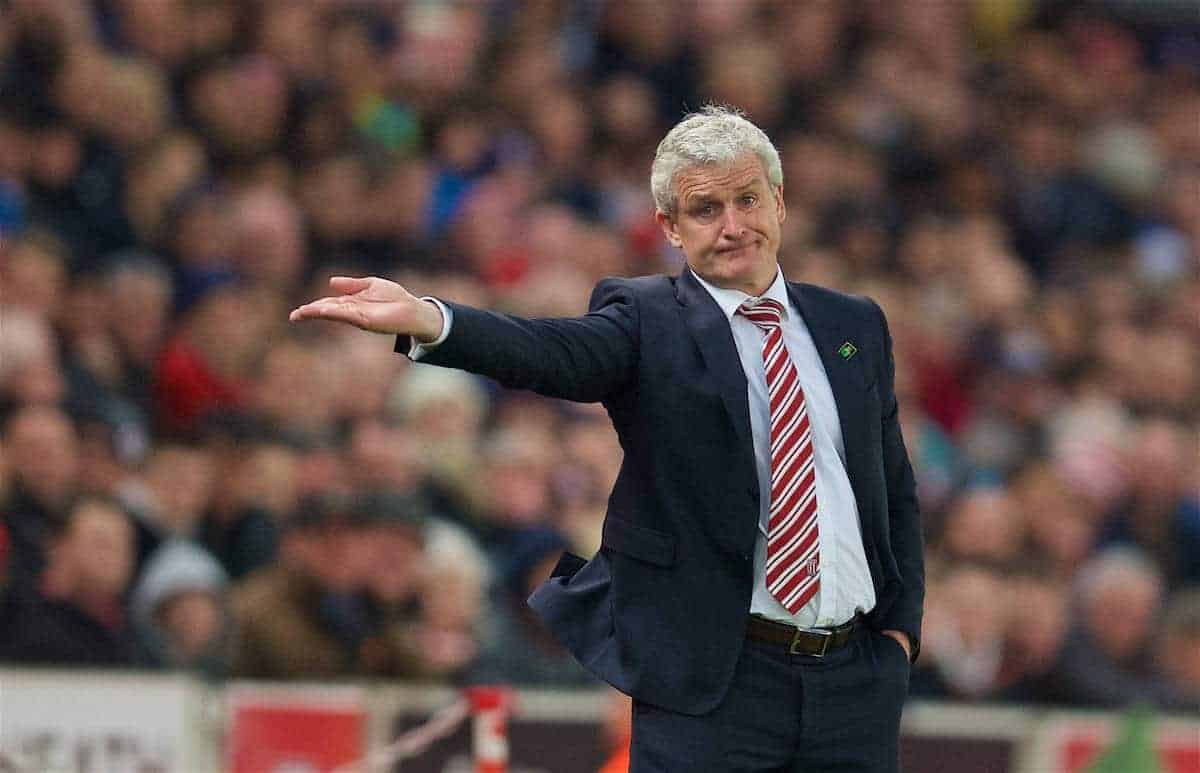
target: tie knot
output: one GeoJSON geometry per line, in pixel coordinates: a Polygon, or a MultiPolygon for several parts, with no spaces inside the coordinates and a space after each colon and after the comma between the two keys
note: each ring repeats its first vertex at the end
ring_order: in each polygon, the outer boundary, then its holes
{"type": "Polygon", "coordinates": [[[748,301],[739,306],[737,311],[762,330],[766,331],[781,324],[783,308],[779,302],[770,298],[762,298],[754,302],[748,301]]]}

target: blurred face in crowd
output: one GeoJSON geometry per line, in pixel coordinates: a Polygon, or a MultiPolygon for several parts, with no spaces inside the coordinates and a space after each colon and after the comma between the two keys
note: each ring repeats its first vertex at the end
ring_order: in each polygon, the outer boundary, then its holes
{"type": "Polygon", "coordinates": [[[175,132],[165,136],[135,158],[127,176],[126,209],[142,241],[153,244],[161,234],[167,203],[180,192],[199,179],[206,172],[207,162],[203,147],[194,136],[181,132],[175,132]]]}
{"type": "Polygon", "coordinates": [[[962,643],[970,651],[993,645],[1002,635],[1009,602],[1003,581],[999,575],[992,570],[970,565],[965,565],[954,570],[947,576],[942,597],[946,607],[952,611],[962,643]]]}
{"type": "Polygon", "coordinates": [[[359,531],[341,522],[300,528],[285,534],[281,552],[287,562],[296,570],[315,581],[326,590],[344,592],[354,589],[361,581],[368,563],[367,545],[359,531]]]}
{"type": "Polygon", "coordinates": [[[366,580],[367,588],[375,598],[386,603],[396,603],[404,601],[416,593],[423,570],[423,552],[421,535],[417,527],[404,524],[378,525],[365,530],[364,537],[370,557],[366,580]]]}
{"type": "Polygon", "coordinates": [[[510,525],[528,525],[540,522],[546,517],[551,504],[550,471],[553,462],[547,455],[545,449],[555,447],[535,431],[507,430],[493,438],[485,454],[485,464],[483,472],[484,492],[488,502],[489,517],[498,522],[510,525]]]}
{"type": "Polygon", "coordinates": [[[160,525],[174,533],[185,536],[190,535],[208,504],[216,481],[216,467],[212,457],[206,450],[180,445],[162,447],[155,452],[147,467],[146,482],[151,488],[159,506],[160,525]]]}
{"type": "Polygon", "coordinates": [[[1067,595],[1064,586],[1053,581],[1035,578],[1022,578],[1013,583],[1012,596],[1020,601],[1009,608],[1008,638],[1031,667],[1050,667],[1062,646],[1070,618],[1067,595]]]}
{"type": "Polygon", "coordinates": [[[264,444],[252,450],[237,466],[233,474],[233,485],[236,491],[235,499],[239,504],[259,506],[277,514],[290,512],[296,505],[300,469],[299,456],[294,450],[282,445],[264,444]]]}
{"type": "Polygon", "coordinates": [[[981,489],[967,495],[959,502],[950,515],[945,532],[946,546],[952,554],[960,558],[972,558],[1002,562],[1013,559],[1020,548],[1021,532],[1021,521],[1015,510],[1013,500],[1003,489],[981,489]]]}
{"type": "Polygon", "coordinates": [[[255,280],[290,288],[297,282],[304,263],[304,242],[303,227],[299,211],[285,195],[271,189],[262,189],[248,193],[239,199],[234,219],[236,232],[235,249],[243,271],[255,280]]]}
{"type": "Polygon", "coordinates": [[[1187,441],[1183,433],[1176,425],[1164,420],[1150,420],[1141,428],[1128,461],[1130,472],[1130,487],[1137,497],[1144,501],[1157,501],[1168,506],[1174,503],[1188,485],[1190,468],[1194,468],[1196,454],[1186,451],[1187,441]]]}
{"type": "Polygon", "coordinates": [[[55,239],[34,237],[17,242],[13,249],[7,253],[7,260],[0,264],[0,276],[3,280],[9,302],[22,306],[48,319],[52,319],[57,316],[68,281],[68,270],[62,245],[55,239]]]}
{"type": "Polygon", "coordinates": [[[48,407],[26,408],[10,420],[6,437],[10,467],[16,478],[45,505],[57,506],[70,494],[74,486],[78,461],[77,438],[73,425],[62,412],[48,407]]]}
{"type": "Polygon", "coordinates": [[[201,590],[190,590],[173,595],[160,606],[158,612],[163,627],[177,656],[184,660],[190,660],[204,653],[220,632],[222,615],[219,599],[209,592],[201,590]]]}
{"type": "Polygon", "coordinates": [[[95,597],[116,597],[124,592],[132,575],[134,563],[134,535],[132,526],[127,516],[116,508],[99,501],[85,500],[78,505],[72,514],[70,524],[54,549],[52,568],[68,593],[83,594],[95,597]]]}
{"type": "Polygon", "coordinates": [[[348,449],[351,472],[357,485],[364,487],[381,487],[404,491],[413,489],[417,484],[421,471],[415,441],[400,428],[392,427],[377,419],[363,419],[352,428],[348,449]]]}
{"type": "Polygon", "coordinates": [[[262,331],[265,305],[255,303],[254,294],[239,285],[226,285],[209,291],[189,311],[190,318],[188,325],[189,341],[195,345],[214,372],[221,376],[239,378],[254,360],[263,342],[262,331]]]}
{"type": "Polygon", "coordinates": [[[1137,655],[1151,632],[1161,599],[1159,586],[1153,580],[1131,570],[1127,570],[1096,589],[1086,606],[1086,622],[1090,634],[1108,656],[1117,661],[1122,661],[1137,655]]]}
{"type": "Polygon", "coordinates": [[[696,165],[677,174],[674,183],[677,201],[675,214],[658,213],[656,217],[670,243],[684,251],[688,264],[695,273],[716,286],[758,295],[769,287],[778,270],[777,255],[780,243],[781,224],[786,216],[782,187],[772,188],[759,159],[751,153],[728,165],[696,165]]]}
{"type": "Polygon", "coordinates": [[[225,149],[242,153],[255,153],[273,146],[282,130],[286,111],[286,83],[279,68],[266,57],[246,57],[203,74],[189,91],[187,101],[214,137],[225,149]],[[253,105],[255,109],[246,109],[246,105],[253,105]]]}
{"type": "Polygon", "coordinates": [[[147,359],[155,354],[159,345],[165,336],[170,309],[172,288],[167,276],[145,271],[130,270],[119,273],[112,278],[106,299],[112,311],[110,318],[112,330],[126,352],[135,357],[147,359]]]}

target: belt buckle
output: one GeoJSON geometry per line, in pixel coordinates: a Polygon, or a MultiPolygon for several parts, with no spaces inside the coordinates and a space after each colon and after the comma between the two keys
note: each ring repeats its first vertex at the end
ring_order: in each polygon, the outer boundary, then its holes
{"type": "Polygon", "coordinates": [[[823,658],[826,654],[833,635],[832,631],[819,629],[813,630],[805,630],[797,628],[793,636],[793,638],[788,650],[789,654],[794,655],[807,654],[817,658],[823,658]],[[821,648],[819,652],[811,653],[806,653],[802,652],[798,649],[801,641],[801,634],[821,636],[822,640],[821,648]]]}

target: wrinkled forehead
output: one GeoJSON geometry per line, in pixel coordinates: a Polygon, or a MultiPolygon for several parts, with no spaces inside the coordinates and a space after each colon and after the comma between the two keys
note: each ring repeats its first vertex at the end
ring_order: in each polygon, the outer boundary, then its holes
{"type": "Polygon", "coordinates": [[[755,154],[747,154],[729,162],[719,162],[697,163],[684,167],[676,174],[674,182],[675,192],[681,200],[701,195],[716,195],[723,192],[734,191],[755,186],[769,188],[766,172],[760,159],[755,154]]]}

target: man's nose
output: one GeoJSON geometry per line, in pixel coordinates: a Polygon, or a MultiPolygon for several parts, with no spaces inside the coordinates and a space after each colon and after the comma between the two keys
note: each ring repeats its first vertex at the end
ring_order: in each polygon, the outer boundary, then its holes
{"type": "Polygon", "coordinates": [[[722,236],[731,239],[740,239],[746,231],[746,227],[743,221],[741,213],[737,211],[737,207],[725,207],[722,226],[722,236]]]}

